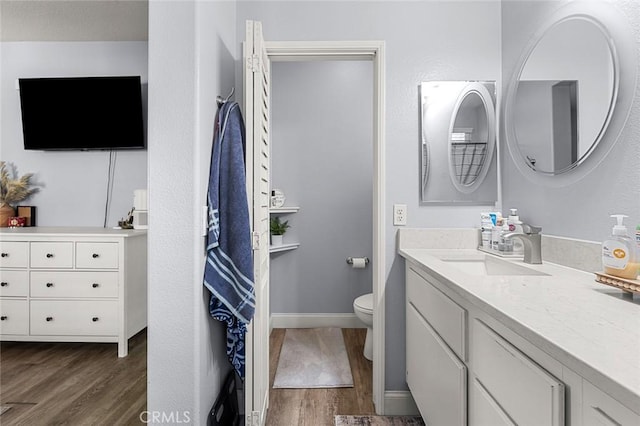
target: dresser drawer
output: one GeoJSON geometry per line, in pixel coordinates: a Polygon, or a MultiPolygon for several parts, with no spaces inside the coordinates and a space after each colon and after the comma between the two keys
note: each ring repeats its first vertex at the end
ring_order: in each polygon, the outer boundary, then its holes
{"type": "Polygon", "coordinates": [[[30,307],[30,330],[32,335],[66,335],[70,336],[89,335],[99,336],[110,335],[117,335],[118,325],[117,314],[118,306],[117,301],[46,301],[32,300],[30,307]]]}
{"type": "Polygon", "coordinates": [[[466,310],[457,304],[442,292],[411,268],[408,268],[406,281],[407,285],[406,293],[408,301],[415,306],[418,311],[428,322],[431,326],[440,336],[460,359],[466,360],[466,310]]]}
{"type": "Polygon", "coordinates": [[[27,300],[0,300],[0,334],[5,335],[27,335],[29,330],[29,312],[27,300]]]}
{"type": "Polygon", "coordinates": [[[32,268],[73,268],[73,242],[31,242],[30,264],[32,268]]]}
{"type": "Polygon", "coordinates": [[[28,294],[28,273],[26,270],[22,271],[10,270],[0,270],[0,296],[11,296],[26,297],[28,294]]]}
{"type": "Polygon", "coordinates": [[[29,242],[10,242],[0,241],[0,267],[5,268],[26,268],[28,265],[29,242]]]}
{"type": "Polygon", "coordinates": [[[76,268],[95,269],[118,269],[118,243],[104,243],[80,242],[76,244],[76,268]]]}
{"type": "Polygon", "coordinates": [[[57,271],[31,271],[30,290],[31,297],[62,298],[114,298],[118,296],[118,272],[95,272],[71,271],[67,272],[57,271]]]}

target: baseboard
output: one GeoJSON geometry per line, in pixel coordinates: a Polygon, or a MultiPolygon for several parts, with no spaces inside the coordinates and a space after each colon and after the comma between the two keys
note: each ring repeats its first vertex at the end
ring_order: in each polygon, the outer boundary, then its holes
{"type": "Polygon", "coordinates": [[[328,327],[351,328],[365,328],[365,325],[352,313],[313,313],[309,314],[301,313],[272,313],[270,321],[272,328],[305,328],[328,327]]]}
{"type": "Polygon", "coordinates": [[[408,391],[384,391],[384,415],[419,415],[419,411],[410,392],[408,391]]]}

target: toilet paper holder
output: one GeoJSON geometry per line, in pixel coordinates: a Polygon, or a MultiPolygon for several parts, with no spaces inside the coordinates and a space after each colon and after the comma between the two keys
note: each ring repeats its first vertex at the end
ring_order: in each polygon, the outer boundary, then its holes
{"type": "MultiPolygon", "coordinates": [[[[354,259],[353,257],[350,257],[346,258],[346,263],[352,266],[354,259]]],[[[364,260],[365,264],[369,264],[369,262],[370,262],[368,257],[364,257],[364,260]]]]}

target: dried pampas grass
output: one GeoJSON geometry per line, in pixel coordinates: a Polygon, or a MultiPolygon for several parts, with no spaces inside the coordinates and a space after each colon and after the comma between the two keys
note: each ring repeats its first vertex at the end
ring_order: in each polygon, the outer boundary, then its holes
{"type": "Polygon", "coordinates": [[[10,167],[5,161],[0,161],[0,204],[4,203],[9,204],[14,204],[24,200],[34,193],[37,189],[31,187],[31,180],[33,176],[33,173],[29,173],[17,178],[15,166],[10,167]]]}

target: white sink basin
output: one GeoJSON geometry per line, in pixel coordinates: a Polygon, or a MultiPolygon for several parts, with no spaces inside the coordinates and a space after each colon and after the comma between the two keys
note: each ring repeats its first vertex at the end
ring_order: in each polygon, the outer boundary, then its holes
{"type": "Polygon", "coordinates": [[[441,260],[453,266],[470,275],[483,276],[548,276],[548,274],[523,266],[491,256],[481,255],[477,257],[443,257],[441,260]]]}

